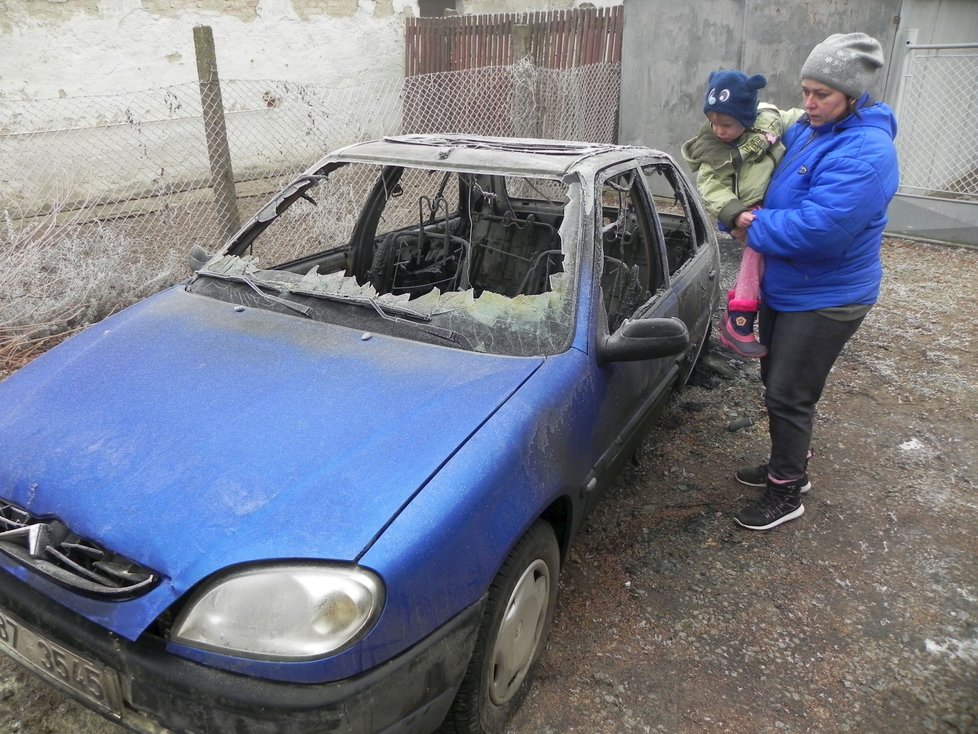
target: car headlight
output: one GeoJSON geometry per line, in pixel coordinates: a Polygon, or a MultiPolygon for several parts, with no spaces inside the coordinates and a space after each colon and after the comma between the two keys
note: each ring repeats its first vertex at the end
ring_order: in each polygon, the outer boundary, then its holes
{"type": "Polygon", "coordinates": [[[374,573],[356,566],[312,564],[284,564],[243,569],[208,583],[191,598],[179,614],[171,630],[171,641],[251,658],[294,660],[320,657],[340,651],[364,635],[376,619],[384,601],[383,584],[374,573]]]}

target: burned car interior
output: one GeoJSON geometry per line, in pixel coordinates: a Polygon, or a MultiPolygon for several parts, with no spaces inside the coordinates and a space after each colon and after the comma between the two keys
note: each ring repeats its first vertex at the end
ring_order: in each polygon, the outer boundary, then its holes
{"type": "MultiPolygon", "coordinates": [[[[422,321],[450,336],[447,340],[458,347],[504,354],[555,353],[567,345],[574,302],[570,264],[576,261],[577,223],[563,231],[566,211],[580,200],[580,182],[528,177],[355,163],[332,163],[315,174],[301,177],[260,213],[253,225],[229,245],[223,256],[211,260],[197,274],[234,281],[247,277],[248,288],[219,287],[198,280],[190,290],[254,306],[262,301],[256,287],[269,298],[288,301],[312,316],[323,301],[358,305],[400,318],[422,321]]],[[[279,302],[273,308],[291,308],[279,302]]]]}
{"type": "MultiPolygon", "coordinates": [[[[405,295],[414,299],[437,288],[442,292],[472,289],[475,299],[487,290],[510,298],[522,295],[535,295],[550,290],[549,275],[563,270],[559,231],[565,200],[553,200],[529,179],[509,180],[499,175],[443,173],[433,194],[414,193],[401,184],[406,169],[388,168],[370,195],[362,223],[354,234],[347,260],[346,274],[362,284],[368,281],[379,294],[405,295]],[[406,226],[379,233],[373,209],[391,210],[390,200],[408,197],[406,215],[416,210],[416,220],[406,226]],[[538,194],[537,198],[516,198],[516,193],[538,194]],[[525,191],[510,193],[515,183],[525,191]]],[[[392,220],[400,223],[397,213],[392,220]]]]}
{"type": "MultiPolygon", "coordinates": [[[[581,232],[584,183],[575,175],[559,178],[338,161],[298,178],[259,213],[254,223],[197,272],[202,275],[247,283],[245,288],[196,282],[190,290],[250,305],[292,310],[313,317],[324,301],[361,305],[394,319],[413,319],[430,324],[426,332],[463,349],[520,355],[555,353],[565,348],[570,338],[581,232]]],[[[599,226],[602,297],[612,331],[650,300],[696,252],[696,238],[685,193],[669,164],[657,163],[641,168],[632,165],[597,182],[602,211],[599,226]]]]}
{"type": "MultiPolygon", "coordinates": [[[[563,270],[559,231],[567,198],[560,183],[494,175],[428,171],[386,166],[368,195],[361,219],[355,225],[343,262],[345,276],[355,278],[359,285],[370,284],[378,294],[406,295],[413,300],[437,288],[440,292],[473,290],[475,299],[487,290],[509,297],[538,294],[550,290],[549,275],[563,270]],[[517,198],[515,188],[538,196],[517,198]]],[[[316,258],[303,258],[277,266],[300,273],[315,263],[319,275],[334,273],[339,263],[335,256],[318,262],[316,258]]]]}

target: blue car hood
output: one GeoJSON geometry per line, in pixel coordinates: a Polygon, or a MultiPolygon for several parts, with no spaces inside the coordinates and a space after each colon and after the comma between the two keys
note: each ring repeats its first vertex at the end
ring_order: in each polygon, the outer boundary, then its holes
{"type": "Polygon", "coordinates": [[[153,592],[161,606],[212,572],[233,564],[270,558],[355,559],[440,466],[533,372],[543,360],[478,354],[383,336],[258,309],[243,309],[175,287],[88,329],[0,383],[0,495],[38,515],[55,514],[76,532],[164,574],[166,589],[153,592]]]}

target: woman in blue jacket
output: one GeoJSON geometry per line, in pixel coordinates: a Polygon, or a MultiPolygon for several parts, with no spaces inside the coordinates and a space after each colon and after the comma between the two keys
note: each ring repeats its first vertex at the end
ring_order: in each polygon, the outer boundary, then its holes
{"type": "Polygon", "coordinates": [[[769,353],[761,362],[771,446],[768,463],[739,470],[736,478],[743,483],[764,488],[763,497],[734,515],[737,523],[749,529],[767,530],[804,514],[801,495],[810,488],[807,471],[815,408],[834,362],[878,297],[882,277],[881,246],[887,208],[898,187],[898,167],[894,143],[896,124],[891,108],[870,99],[868,90],[884,59],[879,42],[863,33],[833,34],[813,49],[801,71],[805,115],[787,130],[784,139],[786,152],[771,180],[763,203],[746,234],[746,245],[762,254],[765,262],[758,334],[769,353]]]}

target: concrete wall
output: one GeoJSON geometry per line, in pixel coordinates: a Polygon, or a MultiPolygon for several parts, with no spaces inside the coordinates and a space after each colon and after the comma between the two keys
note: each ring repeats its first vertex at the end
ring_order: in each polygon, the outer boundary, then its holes
{"type": "MultiPolygon", "coordinates": [[[[709,72],[721,68],[739,68],[749,73],[763,73],[770,81],[761,98],[786,108],[800,105],[799,71],[813,45],[832,33],[862,31],[880,39],[887,61],[873,94],[899,111],[906,42],[911,35],[917,44],[978,42],[978,0],[822,0],[816,4],[801,0],[689,0],[681,4],[665,0],[624,0],[625,13],[619,138],[621,142],[652,145],[679,157],[679,147],[703,123],[702,97],[709,72]]],[[[978,202],[927,196],[912,196],[901,192],[890,207],[889,233],[947,242],[978,245],[978,202]]],[[[963,107],[949,98],[946,106],[933,107],[934,130],[946,129],[948,113],[963,107]]],[[[929,152],[934,155],[957,155],[933,143],[929,152]]],[[[955,124],[975,125],[967,114],[955,124]]]]}
{"type": "MultiPolygon", "coordinates": [[[[804,0],[689,0],[679,4],[668,0],[624,0],[624,22],[620,142],[652,145],[677,156],[682,142],[692,136],[703,121],[702,100],[710,70],[733,68],[766,75],[769,84],[760,97],[785,109],[800,105],[799,72],[812,47],[832,33],[862,31],[879,38],[885,50],[892,48],[896,32],[895,17],[899,15],[901,0],[823,0],[815,4],[804,0]]],[[[886,82],[883,74],[876,94],[881,96],[886,82]]]]}
{"type": "Polygon", "coordinates": [[[978,41],[978,0],[904,0],[901,9],[901,29],[910,29],[915,28],[920,30],[918,42],[923,44],[940,43],[973,43],[978,41]]]}
{"type": "Polygon", "coordinates": [[[404,17],[417,15],[417,0],[69,0],[5,0],[0,3],[0,104],[25,100],[134,91],[197,80],[192,28],[201,24],[213,27],[221,78],[227,79],[273,79],[343,85],[363,81],[397,78],[403,73],[404,17]]]}
{"type": "Polygon", "coordinates": [[[900,88],[900,71],[902,67],[903,49],[909,38],[916,38],[915,43],[925,45],[941,43],[978,43],[978,0],[903,0],[900,12],[900,25],[891,50],[892,72],[889,76],[884,98],[895,105],[899,98],[900,88]]]}

